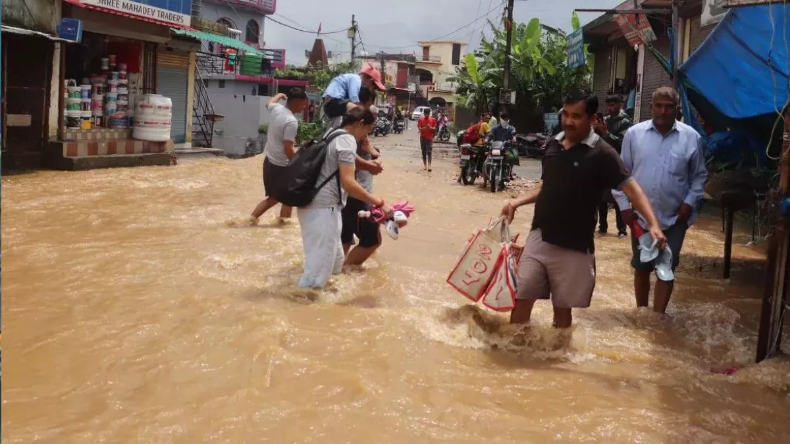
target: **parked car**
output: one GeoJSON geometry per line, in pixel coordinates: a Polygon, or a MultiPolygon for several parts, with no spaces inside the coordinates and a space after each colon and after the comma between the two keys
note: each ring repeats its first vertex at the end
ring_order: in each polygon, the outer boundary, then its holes
{"type": "Polygon", "coordinates": [[[417,120],[424,115],[424,111],[427,109],[432,111],[431,107],[427,106],[418,106],[413,112],[411,115],[411,120],[415,121],[417,120]]]}

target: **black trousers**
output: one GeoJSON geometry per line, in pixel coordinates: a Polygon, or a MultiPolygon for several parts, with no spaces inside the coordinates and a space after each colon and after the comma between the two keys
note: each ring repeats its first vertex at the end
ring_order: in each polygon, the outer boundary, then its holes
{"type": "MultiPolygon", "coordinates": [[[[598,209],[598,213],[599,231],[604,232],[608,231],[608,222],[607,220],[608,216],[609,202],[602,201],[599,205],[598,209]]],[[[626,233],[626,227],[621,214],[619,208],[615,203],[614,208],[616,216],[616,222],[618,233],[626,233]]]]}

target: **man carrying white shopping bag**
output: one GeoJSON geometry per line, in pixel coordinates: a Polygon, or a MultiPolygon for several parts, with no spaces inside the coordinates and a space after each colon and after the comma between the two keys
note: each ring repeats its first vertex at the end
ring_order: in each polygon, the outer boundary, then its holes
{"type": "Polygon", "coordinates": [[[589,308],[595,283],[594,233],[597,209],[600,197],[607,188],[622,191],[650,225],[649,233],[656,241],[659,248],[663,250],[666,240],[647,197],[623,164],[617,152],[594,132],[591,127],[599,103],[595,96],[572,92],[564,98],[561,120],[563,131],[550,141],[542,161],[542,182],[519,199],[507,204],[501,212],[511,222],[518,207],[535,202],[534,219],[517,270],[517,291],[515,307],[511,313],[511,323],[528,323],[534,304],[537,299],[551,299],[554,309],[553,325],[558,328],[569,328],[572,323],[572,308],[589,308]]]}

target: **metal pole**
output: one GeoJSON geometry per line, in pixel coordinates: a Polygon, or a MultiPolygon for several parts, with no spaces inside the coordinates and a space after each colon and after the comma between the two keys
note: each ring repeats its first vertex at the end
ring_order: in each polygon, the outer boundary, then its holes
{"type": "Polygon", "coordinates": [[[509,82],[511,66],[511,61],[510,59],[512,47],[513,12],[514,0],[508,0],[507,11],[507,22],[505,54],[503,78],[503,90],[509,90],[509,82]]]}
{"type": "Polygon", "coordinates": [[[678,74],[678,70],[679,56],[678,52],[679,26],[679,13],[677,0],[672,0],[671,4],[672,6],[672,27],[674,39],[674,43],[669,50],[672,52],[674,62],[672,68],[672,73],[673,85],[676,90],[678,90],[680,85],[678,74]]]}
{"type": "Polygon", "coordinates": [[[355,58],[356,36],[356,26],[355,15],[352,14],[352,23],[351,27],[353,30],[351,41],[351,62],[352,66],[353,66],[355,62],[355,58]]]}

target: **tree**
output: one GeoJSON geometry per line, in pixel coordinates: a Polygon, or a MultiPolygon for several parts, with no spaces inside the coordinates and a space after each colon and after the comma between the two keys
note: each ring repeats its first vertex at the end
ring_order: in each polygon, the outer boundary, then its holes
{"type": "Polygon", "coordinates": [[[490,107],[490,100],[496,89],[496,84],[493,79],[499,76],[502,71],[502,68],[495,68],[491,62],[485,63],[480,66],[474,53],[465,55],[465,64],[464,68],[457,68],[456,75],[448,78],[448,81],[458,83],[457,94],[460,99],[460,103],[471,108],[475,108],[479,114],[490,107]]]}
{"type": "MultiPolygon", "coordinates": [[[[532,19],[526,24],[514,25],[511,58],[511,87],[516,91],[517,101],[512,111],[514,123],[524,130],[542,128],[542,114],[560,108],[563,94],[572,89],[590,88],[590,66],[572,69],[567,66],[566,57],[567,40],[564,32],[558,29],[542,25],[538,19],[532,19]]],[[[498,92],[502,85],[502,69],[495,68],[503,66],[505,55],[505,33],[489,22],[492,32],[491,39],[483,38],[479,48],[473,56],[476,70],[479,75],[477,79],[471,79],[468,60],[465,67],[457,69],[457,75],[459,86],[457,93],[460,97],[460,103],[483,103],[486,109],[490,109],[497,101],[498,92]],[[485,99],[480,98],[481,93],[485,95],[485,99]]],[[[580,24],[575,12],[570,22],[575,30],[580,24]]]]}
{"type": "Polygon", "coordinates": [[[344,62],[342,63],[337,63],[324,67],[302,67],[288,66],[283,69],[277,69],[274,74],[275,78],[280,78],[298,80],[306,80],[313,86],[322,90],[326,88],[331,80],[338,75],[346,73],[356,72],[356,66],[350,62],[344,62]]]}

